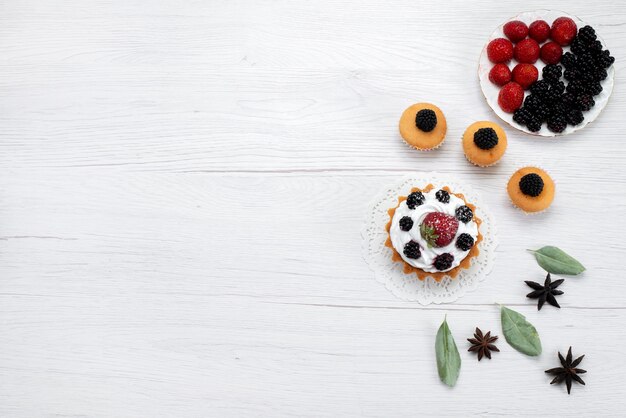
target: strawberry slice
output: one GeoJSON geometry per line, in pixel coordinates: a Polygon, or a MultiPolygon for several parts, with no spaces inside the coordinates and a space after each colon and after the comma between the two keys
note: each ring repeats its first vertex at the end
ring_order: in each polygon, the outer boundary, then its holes
{"type": "Polygon", "coordinates": [[[439,212],[431,212],[426,215],[420,226],[420,233],[422,237],[427,243],[429,247],[444,247],[450,244],[453,240],[458,229],[458,222],[455,217],[439,212]]]}

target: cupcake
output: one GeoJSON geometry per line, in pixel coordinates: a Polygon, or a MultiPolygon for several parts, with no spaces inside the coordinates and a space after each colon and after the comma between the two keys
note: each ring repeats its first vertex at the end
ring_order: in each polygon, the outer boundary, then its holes
{"type": "Polygon", "coordinates": [[[392,249],[392,260],[403,264],[403,271],[407,274],[415,274],[421,280],[431,277],[438,282],[447,276],[455,278],[462,269],[471,267],[471,260],[479,254],[478,243],[482,241],[482,236],[479,231],[481,220],[475,216],[475,206],[467,202],[462,194],[454,194],[447,186],[439,189],[430,184],[422,189],[414,187],[408,196],[400,196],[396,207],[388,210],[390,219],[386,227],[388,235],[385,245],[392,249]]]}
{"type": "Polygon", "coordinates": [[[516,171],[511,177],[507,186],[507,191],[511,200],[514,205],[523,211],[529,213],[537,213],[543,211],[549,207],[554,199],[555,191],[555,184],[549,175],[542,169],[535,167],[525,167],[516,171]]]}
{"type": "Polygon", "coordinates": [[[402,137],[407,144],[419,150],[431,150],[437,148],[443,143],[447,129],[446,119],[442,112],[437,106],[427,103],[418,103],[411,106],[404,111],[399,122],[399,130],[402,137]]]}
{"type": "Polygon", "coordinates": [[[507,138],[505,132],[498,124],[488,121],[478,121],[469,126],[464,133],[462,138],[463,148],[466,158],[472,163],[481,167],[487,167],[496,164],[504,154],[507,147],[507,138]]]}

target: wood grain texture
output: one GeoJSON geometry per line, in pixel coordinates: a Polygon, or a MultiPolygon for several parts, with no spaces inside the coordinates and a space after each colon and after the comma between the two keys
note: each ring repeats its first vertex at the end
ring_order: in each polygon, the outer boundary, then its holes
{"type": "MultiPolygon", "coordinates": [[[[466,163],[459,145],[462,132],[472,121],[496,118],[481,99],[476,73],[478,54],[493,27],[520,11],[518,2],[377,2],[129,1],[68,1],[61,4],[31,0],[0,4],[0,417],[28,417],[451,416],[562,416],[565,410],[584,417],[619,416],[626,407],[622,387],[626,310],[622,265],[626,176],[624,73],[626,58],[626,4],[576,1],[553,4],[581,18],[598,28],[617,60],[615,93],[600,118],[581,132],[558,140],[534,139],[508,129],[509,149],[499,166],[481,170],[466,163]],[[478,190],[498,221],[500,242],[495,269],[479,289],[453,304],[425,306],[399,301],[377,283],[361,258],[359,231],[369,202],[383,187],[413,170],[454,173],[478,190]],[[524,357],[501,341],[493,360],[477,362],[464,344],[475,326],[501,334],[497,301],[520,311],[539,329],[545,352],[536,359],[524,357]],[[588,271],[565,282],[560,311],[548,306],[538,313],[522,280],[541,280],[542,272],[525,249],[555,244],[582,260],[588,271]],[[420,153],[408,149],[397,136],[397,120],[404,107],[421,99],[437,102],[448,116],[448,141],[434,153],[420,153]],[[526,217],[508,205],[505,182],[517,166],[537,164],[551,172],[558,186],[554,206],[542,216],[526,217]],[[434,352],[435,332],[446,314],[464,361],[457,387],[450,389],[438,382],[434,352]],[[550,387],[543,370],[556,366],[556,352],[570,346],[585,357],[587,387],[576,387],[568,398],[563,387],[550,387]]],[[[524,9],[546,8],[545,2],[528,1],[524,9]]]]}

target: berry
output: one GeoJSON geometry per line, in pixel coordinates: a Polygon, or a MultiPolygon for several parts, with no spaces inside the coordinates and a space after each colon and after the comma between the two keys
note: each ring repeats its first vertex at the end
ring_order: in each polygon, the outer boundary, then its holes
{"type": "Polygon", "coordinates": [[[513,46],[511,42],[507,39],[503,38],[496,38],[489,43],[487,47],[487,54],[490,61],[494,63],[502,63],[510,61],[513,57],[513,46]]]}
{"type": "Polygon", "coordinates": [[[455,213],[456,219],[464,223],[467,223],[472,220],[473,216],[473,211],[468,206],[464,205],[457,208],[456,207],[455,213]]]}
{"type": "Polygon", "coordinates": [[[531,93],[537,97],[543,97],[548,92],[549,88],[549,83],[545,80],[540,80],[538,81],[532,85],[530,89],[531,93]]]}
{"type": "Polygon", "coordinates": [[[542,124],[540,120],[536,118],[533,118],[528,121],[526,125],[529,131],[533,132],[537,132],[541,130],[542,124]]]}
{"type": "Polygon", "coordinates": [[[543,179],[539,175],[534,173],[524,175],[520,180],[519,183],[520,190],[526,195],[533,197],[539,196],[543,190],[544,186],[543,179]]]}
{"type": "Polygon", "coordinates": [[[527,107],[524,106],[516,110],[513,115],[513,120],[517,123],[521,125],[525,125],[532,115],[531,114],[527,107]]]}
{"type": "Polygon", "coordinates": [[[514,81],[521,85],[524,89],[528,89],[538,78],[538,70],[534,65],[530,64],[517,64],[514,68],[512,72],[513,81],[514,81]]]}
{"type": "Polygon", "coordinates": [[[457,248],[463,251],[467,251],[471,249],[471,248],[474,244],[474,240],[471,235],[470,235],[466,233],[461,233],[457,239],[455,244],[457,248]]]}
{"type": "Polygon", "coordinates": [[[407,216],[405,216],[401,218],[399,222],[399,226],[402,231],[408,231],[412,228],[414,223],[411,217],[407,216]]]}
{"type": "Polygon", "coordinates": [[[498,143],[498,136],[493,128],[488,127],[486,128],[482,128],[477,130],[474,134],[473,140],[477,147],[483,150],[488,150],[494,148],[498,143]]]}
{"type": "Polygon", "coordinates": [[[525,38],[528,34],[529,29],[527,25],[519,20],[514,20],[516,21],[511,21],[507,23],[503,26],[503,31],[506,37],[510,39],[513,42],[517,42],[525,38]]]}
{"type": "Polygon", "coordinates": [[[566,69],[563,74],[563,76],[566,80],[571,81],[580,78],[580,74],[578,70],[576,69],[566,69]]]}
{"type": "Polygon", "coordinates": [[[583,122],[584,118],[582,111],[574,109],[572,109],[567,113],[566,117],[568,124],[575,126],[578,125],[583,122]]]}
{"type": "Polygon", "coordinates": [[[560,60],[563,54],[563,50],[561,46],[555,42],[551,41],[552,42],[548,42],[541,46],[540,52],[541,60],[547,64],[557,64],[560,60]]]}
{"type": "Polygon", "coordinates": [[[556,115],[548,119],[547,124],[549,130],[555,133],[562,133],[565,129],[567,125],[567,122],[564,116],[560,115],[556,115]]]}
{"type": "Polygon", "coordinates": [[[550,90],[554,91],[559,95],[563,94],[566,88],[564,82],[559,80],[550,84],[550,90]]]}
{"type": "Polygon", "coordinates": [[[433,262],[433,265],[436,269],[441,271],[450,269],[454,260],[454,256],[453,255],[448,253],[443,253],[445,254],[438,255],[433,262]]]}
{"type": "Polygon", "coordinates": [[[597,39],[597,36],[595,31],[591,26],[587,25],[579,29],[578,33],[578,37],[583,43],[588,44],[589,44],[593,42],[597,39]]]}
{"type": "Polygon", "coordinates": [[[577,34],[577,26],[574,21],[570,18],[566,17],[560,17],[555,19],[552,25],[550,33],[550,37],[561,46],[569,45],[577,34]]]}
{"type": "Polygon", "coordinates": [[[564,105],[568,108],[573,108],[575,104],[575,101],[576,97],[571,93],[567,92],[562,95],[561,100],[564,105]]]}
{"type": "Polygon", "coordinates": [[[414,241],[409,241],[404,247],[403,252],[406,257],[410,259],[416,259],[420,258],[421,254],[420,248],[418,243],[414,241]]]}
{"type": "Polygon", "coordinates": [[[420,233],[423,239],[427,242],[429,247],[444,247],[451,243],[458,229],[458,222],[456,218],[441,212],[431,212],[426,215],[420,226],[420,233]]]}
{"type": "Polygon", "coordinates": [[[544,98],[546,104],[550,104],[555,102],[560,101],[562,93],[562,92],[561,90],[560,92],[558,87],[551,86],[551,87],[545,95],[544,98]]]}
{"type": "Polygon", "coordinates": [[[424,195],[419,191],[418,191],[411,193],[407,198],[406,202],[409,209],[414,209],[418,206],[422,205],[424,203],[425,199],[424,195]]]}
{"type": "Polygon", "coordinates": [[[593,96],[599,95],[602,91],[603,89],[600,83],[598,82],[593,82],[588,85],[587,86],[587,91],[593,96]]]}
{"type": "Polygon", "coordinates": [[[498,102],[502,110],[508,113],[512,113],[521,106],[524,98],[524,91],[522,87],[518,84],[514,82],[510,82],[501,88],[498,98],[498,102]]]}
{"type": "Polygon", "coordinates": [[[591,108],[595,106],[595,101],[594,101],[592,96],[588,94],[582,94],[577,96],[576,101],[576,108],[583,111],[587,111],[591,109],[591,108]]]}
{"type": "Polygon", "coordinates": [[[566,69],[571,69],[577,66],[576,56],[570,52],[566,52],[562,55],[561,60],[561,62],[566,69]]]}
{"type": "Polygon", "coordinates": [[[581,55],[587,52],[587,46],[581,42],[578,38],[575,38],[572,42],[570,47],[570,51],[575,55],[581,55]]]}
{"type": "Polygon", "coordinates": [[[607,76],[607,72],[604,68],[597,70],[594,73],[594,80],[599,81],[603,81],[607,76]]]}
{"type": "Polygon", "coordinates": [[[446,203],[445,204],[449,203],[450,199],[450,197],[449,192],[446,191],[442,189],[440,190],[438,190],[435,195],[437,200],[442,203],[446,203]]]}
{"type": "Polygon", "coordinates": [[[545,42],[548,38],[550,34],[550,25],[546,21],[542,20],[538,20],[531,23],[529,27],[529,36],[533,39],[539,43],[545,42]]]}
{"type": "Polygon", "coordinates": [[[595,54],[600,53],[603,49],[602,43],[598,40],[595,40],[587,45],[587,50],[595,54]]]}
{"type": "Polygon", "coordinates": [[[423,109],[418,111],[416,115],[416,124],[417,128],[424,132],[430,132],[436,127],[437,123],[437,117],[434,111],[430,109],[423,109]]]}
{"type": "Polygon", "coordinates": [[[562,74],[562,66],[553,64],[549,64],[544,67],[542,71],[542,75],[543,79],[549,82],[556,82],[561,78],[562,74]]]}
{"type": "Polygon", "coordinates": [[[516,44],[514,50],[514,55],[516,60],[521,63],[527,63],[532,64],[536,62],[539,57],[540,53],[540,48],[537,42],[533,39],[524,39],[516,44]]]}
{"type": "Polygon", "coordinates": [[[561,101],[556,101],[558,102],[553,103],[550,109],[550,118],[560,117],[564,118],[566,113],[567,113],[568,109],[561,101]]]}
{"type": "Polygon", "coordinates": [[[512,76],[509,67],[505,64],[500,63],[493,66],[489,73],[489,80],[493,83],[499,86],[502,86],[511,81],[512,76]]]}
{"type": "Polygon", "coordinates": [[[585,86],[582,81],[578,80],[574,80],[569,82],[566,88],[566,91],[571,94],[576,95],[584,93],[585,89],[585,86]]]}
{"type": "Polygon", "coordinates": [[[610,55],[610,51],[608,50],[604,50],[597,56],[596,61],[597,65],[601,68],[607,68],[611,66],[614,62],[615,58],[610,55]]]}

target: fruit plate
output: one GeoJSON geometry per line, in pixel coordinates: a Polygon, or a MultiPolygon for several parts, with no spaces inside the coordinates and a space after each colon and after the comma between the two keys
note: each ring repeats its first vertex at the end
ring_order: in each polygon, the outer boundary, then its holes
{"type": "MultiPolygon", "coordinates": [[[[575,16],[556,10],[537,10],[522,13],[509,19],[498,27],[491,35],[480,55],[478,74],[482,92],[488,104],[497,115],[504,121],[514,128],[529,134],[546,137],[552,137],[566,135],[578,131],[597,118],[606,105],[613,89],[614,79],[614,64],[606,69],[608,77],[600,83],[603,89],[599,95],[594,96],[595,106],[588,111],[583,112],[584,118],[583,122],[576,126],[568,125],[562,133],[555,133],[549,130],[544,122],[539,132],[532,132],[525,126],[516,123],[513,119],[513,114],[508,113],[501,109],[498,103],[498,95],[501,88],[489,81],[489,72],[494,64],[487,58],[487,46],[491,40],[498,38],[506,38],[503,31],[504,24],[513,20],[520,20],[528,25],[536,20],[544,20],[550,24],[557,18],[563,16],[571,18],[576,24],[579,29],[587,24],[575,16]]],[[[539,71],[539,78],[541,79],[542,70],[545,65],[540,59],[534,64],[539,71]]],[[[508,65],[511,71],[518,62],[514,58],[508,65]]],[[[604,49],[609,49],[604,41],[598,33],[598,38],[602,43],[604,49]]],[[[569,45],[562,48],[564,53],[570,50],[569,45]]],[[[525,97],[529,95],[529,90],[525,90],[525,97]]],[[[565,82],[564,78],[560,79],[565,82]]]]}

